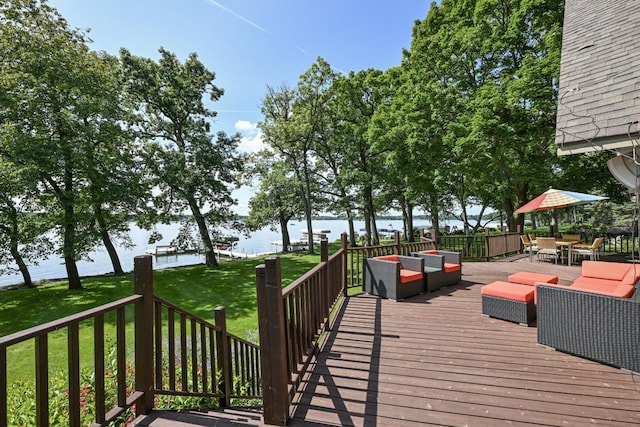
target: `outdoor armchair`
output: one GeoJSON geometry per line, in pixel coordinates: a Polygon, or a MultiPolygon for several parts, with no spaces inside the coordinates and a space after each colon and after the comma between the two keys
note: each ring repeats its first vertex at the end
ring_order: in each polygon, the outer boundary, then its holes
{"type": "Polygon", "coordinates": [[[426,291],[432,291],[444,287],[458,283],[461,279],[462,261],[461,253],[442,250],[428,250],[419,252],[412,252],[410,255],[424,259],[425,274],[427,274],[426,283],[426,291]]]}
{"type": "Polygon", "coordinates": [[[363,259],[363,288],[364,292],[393,300],[397,300],[407,298],[424,292],[424,260],[413,257],[393,255],[363,259]]]}

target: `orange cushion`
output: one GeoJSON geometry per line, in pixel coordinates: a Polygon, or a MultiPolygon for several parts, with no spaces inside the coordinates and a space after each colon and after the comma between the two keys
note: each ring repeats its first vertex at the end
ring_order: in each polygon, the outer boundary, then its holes
{"type": "Polygon", "coordinates": [[[401,269],[400,272],[400,281],[401,283],[405,283],[412,282],[417,280],[421,280],[423,276],[423,273],[421,272],[414,271],[405,269],[401,269]]]}
{"type": "Polygon", "coordinates": [[[632,264],[598,261],[583,261],[582,266],[582,276],[609,280],[622,281],[633,266],[632,264]]]}
{"type": "Polygon", "coordinates": [[[459,264],[446,263],[445,261],[444,266],[444,272],[447,273],[451,272],[458,271],[461,269],[459,264]]]}
{"type": "Polygon", "coordinates": [[[388,255],[384,256],[378,256],[373,259],[390,261],[396,262],[399,262],[399,259],[397,255],[388,255]]]}
{"type": "Polygon", "coordinates": [[[530,285],[534,285],[539,282],[558,284],[558,276],[547,274],[527,272],[519,272],[508,276],[508,282],[530,285]]]}
{"type": "Polygon", "coordinates": [[[526,302],[532,301],[534,297],[534,288],[528,285],[518,284],[500,281],[497,281],[481,287],[481,294],[496,297],[517,301],[526,302]]]}
{"type": "Polygon", "coordinates": [[[418,253],[424,254],[428,254],[437,255],[439,254],[437,250],[424,250],[426,251],[422,251],[418,253]]]}
{"type": "Polygon", "coordinates": [[[634,286],[615,281],[582,277],[578,277],[569,287],[573,289],[624,298],[628,298],[632,296],[635,290],[634,286]]]}

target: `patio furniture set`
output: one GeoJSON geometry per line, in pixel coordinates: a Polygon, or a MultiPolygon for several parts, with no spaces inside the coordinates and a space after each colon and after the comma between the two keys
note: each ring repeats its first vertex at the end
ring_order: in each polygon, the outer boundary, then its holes
{"type": "Polygon", "coordinates": [[[561,239],[557,239],[552,237],[537,237],[534,235],[526,235],[521,235],[523,247],[523,252],[528,252],[531,261],[535,252],[538,261],[553,259],[555,263],[564,262],[564,255],[566,250],[567,256],[567,264],[570,266],[573,262],[577,262],[579,257],[584,258],[589,257],[590,260],[599,260],[600,256],[600,251],[599,249],[603,242],[603,237],[595,238],[592,243],[586,243],[582,242],[581,236],[577,234],[563,234],[561,239]]]}
{"type": "Polygon", "coordinates": [[[413,252],[411,256],[391,255],[380,256],[363,259],[363,288],[364,292],[393,300],[401,300],[425,292],[431,292],[441,288],[458,283],[461,279],[461,253],[439,250],[427,250],[429,251],[413,252]]]}
{"type": "Polygon", "coordinates": [[[483,315],[527,325],[537,322],[538,344],[589,359],[636,372],[640,372],[640,267],[634,263],[621,263],[597,261],[583,261],[581,275],[568,286],[558,285],[558,276],[526,272],[510,275],[507,282],[499,281],[488,284],[481,288],[483,315]]]}

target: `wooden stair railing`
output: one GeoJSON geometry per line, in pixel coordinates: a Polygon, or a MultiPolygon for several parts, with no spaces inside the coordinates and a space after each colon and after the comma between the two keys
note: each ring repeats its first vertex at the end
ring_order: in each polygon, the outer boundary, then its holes
{"type": "Polygon", "coordinates": [[[80,348],[81,322],[92,322],[94,361],[93,365],[94,381],[95,418],[92,426],[103,426],[116,419],[135,405],[135,416],[147,413],[154,409],[154,395],[194,396],[216,398],[221,406],[228,406],[232,398],[249,399],[262,397],[259,346],[227,333],[224,307],[218,307],[215,312],[215,325],[197,317],[164,300],[153,295],[152,255],[145,255],[134,258],[134,295],[76,314],[0,338],[0,427],[8,424],[8,373],[12,347],[27,342],[33,342],[35,366],[35,425],[39,427],[50,425],[49,378],[49,336],[62,328],[67,330],[68,386],[68,424],[73,427],[81,425],[81,396],[80,354],[87,349],[80,348]],[[105,331],[105,316],[115,316],[115,348],[117,372],[116,379],[117,395],[115,404],[109,408],[105,403],[107,377],[105,363],[107,335],[105,331]],[[134,328],[133,362],[134,390],[127,390],[128,371],[127,348],[127,314],[133,310],[134,328]]]}

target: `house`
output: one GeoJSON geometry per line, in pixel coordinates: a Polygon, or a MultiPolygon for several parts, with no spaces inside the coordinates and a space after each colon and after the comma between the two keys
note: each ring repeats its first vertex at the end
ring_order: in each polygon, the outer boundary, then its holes
{"type": "Polygon", "coordinates": [[[632,191],[639,187],[640,166],[640,79],[640,8],[637,0],[566,0],[565,9],[555,142],[558,156],[606,150],[612,153],[608,163],[611,173],[632,191]]]}

